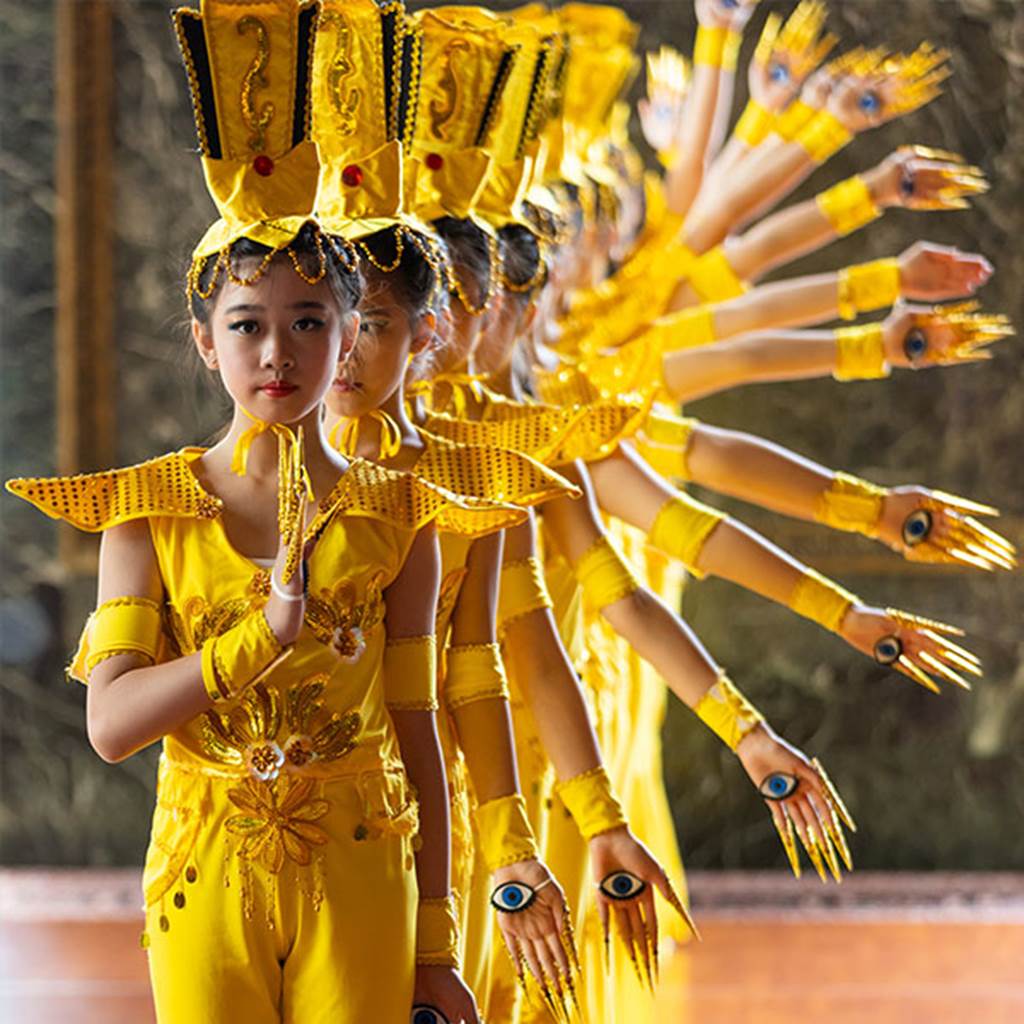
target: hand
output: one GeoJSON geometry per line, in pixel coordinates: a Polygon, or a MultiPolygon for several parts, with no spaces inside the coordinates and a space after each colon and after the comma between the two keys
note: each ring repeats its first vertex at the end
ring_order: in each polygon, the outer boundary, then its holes
{"type": "Polygon", "coordinates": [[[430,1006],[443,1013],[449,1024],[481,1024],[474,997],[455,968],[446,966],[426,965],[417,964],[416,968],[413,1006],[421,1005],[430,1006]]]}
{"type": "Polygon", "coordinates": [[[962,637],[965,633],[957,627],[889,608],[885,609],[855,604],[845,616],[838,632],[849,644],[883,665],[888,665],[936,694],[941,691],[929,673],[969,691],[971,685],[957,670],[981,677],[981,661],[969,651],[950,640],[950,636],[962,637]]]}
{"type": "Polygon", "coordinates": [[[852,869],[852,860],[842,828],[843,823],[854,832],[856,827],[837,792],[817,760],[811,761],[800,751],[779,736],[763,721],[740,741],[736,753],[748,775],[764,797],[795,876],[800,877],[799,857],[794,839],[794,830],[823,883],[827,880],[825,864],[837,882],[841,880],[840,858],[848,871],[852,869]]]}
{"type": "Polygon", "coordinates": [[[680,53],[671,47],[663,45],[657,53],[648,53],[646,63],[647,99],[641,99],[638,105],[638,112],[646,141],[657,153],[670,153],[679,146],[685,112],[686,99],[689,86],[689,66],[680,53]]]}
{"type": "MultiPolygon", "coordinates": [[[[286,584],[282,582],[286,566],[293,557],[290,553],[290,545],[286,537],[282,537],[274,564],[271,569],[271,593],[264,608],[264,614],[279,643],[284,646],[294,642],[302,629],[306,607],[305,587],[308,574],[306,559],[309,551],[304,551],[299,569],[286,584]]],[[[302,512],[304,517],[305,503],[303,499],[302,512]]],[[[313,541],[306,546],[311,551],[313,541]]]]}
{"type": "Polygon", "coordinates": [[[655,887],[685,921],[693,934],[699,938],[699,933],[689,913],[680,900],[664,870],[641,842],[624,825],[590,839],[589,852],[593,875],[598,885],[597,902],[603,929],[607,961],[610,941],[610,916],[613,912],[618,933],[630,956],[639,980],[652,986],[658,970],[658,929],[654,893],[655,887]],[[624,874],[641,885],[634,887],[633,896],[611,898],[602,884],[615,876],[624,874]],[[645,971],[641,975],[641,962],[645,971]]]}
{"type": "Polygon", "coordinates": [[[1010,571],[1017,567],[1016,548],[1012,543],[979,522],[976,516],[999,516],[997,509],[948,494],[916,486],[906,486],[891,489],[883,501],[882,511],[876,530],[877,538],[909,561],[932,563],[960,563],[991,572],[999,568],[1010,571]]]}
{"type": "Polygon", "coordinates": [[[695,0],[695,12],[700,25],[711,28],[728,28],[741,29],[752,13],[755,4],[749,0],[695,0]]]}
{"type": "Polygon", "coordinates": [[[558,1000],[568,1020],[572,1018],[564,998],[567,990],[574,1004],[578,1006],[574,977],[579,975],[580,968],[569,911],[563,891],[544,864],[536,860],[528,860],[498,869],[493,876],[495,888],[513,882],[524,883],[535,891],[535,899],[525,910],[514,912],[497,911],[497,923],[521,984],[525,985],[522,966],[524,960],[549,1005],[558,1000]]]}
{"type": "Polygon", "coordinates": [[[784,25],[778,15],[768,15],[748,72],[748,81],[752,97],[763,106],[774,112],[779,112],[792,101],[809,75],[815,70],[837,41],[836,37],[829,34],[821,35],[826,15],[824,7],[802,4],[794,11],[784,25]]]}
{"type": "Polygon", "coordinates": [[[912,245],[899,256],[900,286],[903,297],[920,301],[938,301],[972,294],[991,278],[994,268],[984,256],[977,254],[966,254],[955,248],[922,241],[912,245]]]}
{"type": "Polygon", "coordinates": [[[891,366],[914,369],[942,365],[986,361],[992,358],[987,346],[1014,334],[1009,318],[1001,314],[981,314],[977,303],[969,302],[944,306],[914,306],[898,303],[883,323],[883,346],[886,360],[891,366]]]}
{"type": "Polygon", "coordinates": [[[989,187],[983,171],[977,167],[966,164],[958,155],[921,146],[902,146],[876,167],[866,173],[864,177],[875,204],[880,207],[900,206],[916,210],[952,210],[969,208],[970,203],[963,197],[987,192],[989,187]]]}

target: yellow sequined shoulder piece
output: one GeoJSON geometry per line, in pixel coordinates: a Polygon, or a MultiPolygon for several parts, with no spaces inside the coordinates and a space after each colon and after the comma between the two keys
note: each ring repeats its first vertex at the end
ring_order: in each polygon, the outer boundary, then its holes
{"type": "Polygon", "coordinates": [[[39,478],[16,478],[6,482],[6,490],[29,502],[54,519],[61,519],[85,531],[98,532],[131,520],[152,516],[194,517],[202,519],[216,518],[224,510],[221,500],[205,492],[189,467],[189,461],[201,453],[196,449],[186,449],[149,460],[134,466],[94,473],[63,477],[39,478]]]}
{"type": "Polygon", "coordinates": [[[481,497],[522,506],[532,506],[559,497],[581,495],[577,487],[527,454],[492,445],[481,446],[462,444],[421,432],[426,447],[412,471],[418,476],[457,494],[481,497]]]}
{"type": "Polygon", "coordinates": [[[417,530],[433,522],[440,531],[472,537],[477,537],[521,523],[527,515],[526,509],[509,502],[456,492],[427,480],[412,472],[392,470],[358,458],[352,460],[349,468],[331,494],[321,504],[317,517],[307,530],[307,534],[316,533],[326,521],[337,515],[356,515],[370,517],[403,529],[417,530]]]}

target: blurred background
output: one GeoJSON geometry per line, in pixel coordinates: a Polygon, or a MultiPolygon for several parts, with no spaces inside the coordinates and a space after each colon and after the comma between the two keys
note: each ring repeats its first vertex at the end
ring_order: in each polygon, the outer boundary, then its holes
{"type": "MultiPolygon", "coordinates": [[[[203,185],[184,79],[164,0],[34,3],[0,0],[0,209],[0,476],[41,475],[126,465],[207,438],[221,423],[225,407],[190,371],[182,281],[189,250],[215,213],[203,185]]],[[[862,826],[854,848],[859,867],[879,869],[1024,870],[1024,597],[1019,576],[910,565],[868,541],[781,519],[726,501],[729,510],[868,599],[959,623],[988,670],[973,692],[933,695],[872,663],[813,625],[723,582],[691,585],[683,611],[732,675],[792,740],[822,757],[862,826]]],[[[84,737],[84,689],[65,681],[63,670],[94,600],[95,545],[4,493],[0,502],[0,863],[7,865],[140,865],[148,837],[157,750],[148,750],[115,767],[99,761],[84,737]]],[[[895,254],[920,237],[984,252],[998,271],[981,296],[986,307],[1024,321],[1024,8],[1013,0],[833,0],[829,24],[843,42],[911,49],[924,38],[951,50],[954,74],[943,96],[923,110],[856,140],[808,181],[794,201],[879,162],[900,143],[919,142],[958,151],[987,172],[994,187],[965,213],[897,213],[783,271],[783,277],[895,254]]],[[[757,432],[827,464],[886,484],[921,483],[992,503],[1005,511],[999,527],[1018,544],[1024,543],[1024,361],[1013,339],[987,364],[843,385],[829,381],[749,388],[697,404],[691,411],[708,422],[757,432]]],[[[666,723],[666,773],[687,865],[697,868],[780,868],[784,857],[767,817],[734,759],[675,706],[666,723]]],[[[689,53],[694,31],[693,4],[663,0],[620,4],[643,26],[642,48],[668,42],[689,53]]],[[[740,56],[744,68],[767,11],[788,12],[794,4],[761,0],[740,56]]],[[[742,80],[735,98],[737,114],[747,99],[742,80]]]]}

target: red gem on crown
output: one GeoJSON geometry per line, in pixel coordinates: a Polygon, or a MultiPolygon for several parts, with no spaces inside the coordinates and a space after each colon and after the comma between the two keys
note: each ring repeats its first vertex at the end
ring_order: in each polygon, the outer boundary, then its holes
{"type": "Polygon", "coordinates": [[[444,159],[439,153],[429,153],[425,160],[426,165],[430,170],[435,171],[440,170],[444,164],[444,159]]]}
{"type": "Polygon", "coordinates": [[[260,154],[253,160],[253,168],[258,175],[266,177],[270,175],[274,172],[274,163],[272,159],[265,154],[260,154]]]}
{"type": "Polygon", "coordinates": [[[341,176],[343,183],[349,187],[357,187],[363,182],[363,171],[357,164],[350,164],[343,168],[341,176]]]}

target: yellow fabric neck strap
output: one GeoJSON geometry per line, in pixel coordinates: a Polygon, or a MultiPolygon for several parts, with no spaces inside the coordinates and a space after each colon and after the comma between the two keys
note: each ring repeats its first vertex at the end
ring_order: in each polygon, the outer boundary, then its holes
{"type": "Polygon", "coordinates": [[[460,969],[458,916],[454,897],[450,895],[442,898],[429,898],[419,900],[416,933],[416,963],[422,965],[447,966],[460,969]]]}
{"type": "Polygon", "coordinates": [[[476,807],[473,814],[476,823],[481,855],[489,872],[523,861],[537,859],[538,849],[528,817],[525,799],[517,793],[491,800],[476,807]]]}
{"type": "Polygon", "coordinates": [[[684,494],[680,493],[668,499],[659,512],[647,537],[652,546],[679,561],[697,578],[703,578],[704,574],[696,564],[707,540],[716,527],[726,518],[725,514],[706,505],[684,494]]]}
{"type": "Polygon", "coordinates": [[[543,571],[539,558],[531,557],[509,562],[502,565],[500,580],[499,607],[497,616],[499,629],[503,629],[512,620],[539,609],[554,607],[545,583],[543,571]]]}
{"type": "Polygon", "coordinates": [[[580,559],[572,566],[573,572],[581,587],[586,604],[599,611],[623,599],[638,590],[641,585],[632,569],[605,535],[601,535],[580,559]]]}
{"type": "Polygon", "coordinates": [[[161,635],[161,610],[158,602],[135,596],[124,596],[104,602],[90,616],[83,631],[76,654],[67,670],[68,677],[87,684],[90,674],[97,664],[110,657],[125,653],[138,653],[155,663],[161,635]]]}
{"type": "Polygon", "coordinates": [[[367,421],[379,424],[379,438],[378,459],[392,458],[400,452],[402,443],[401,430],[394,418],[382,410],[376,409],[357,417],[341,418],[331,429],[328,440],[332,447],[348,457],[356,456],[360,429],[363,423],[367,421]]]}
{"type": "Polygon", "coordinates": [[[833,528],[858,533],[870,537],[875,535],[885,499],[889,491],[860,478],[840,472],[836,474],[831,484],[821,495],[816,512],[816,520],[833,528]]]}
{"type": "Polygon", "coordinates": [[[694,712],[706,726],[710,729],[734,752],[744,737],[765,720],[761,714],[723,673],[713,686],[706,691],[694,708],[694,712]]]}
{"type": "Polygon", "coordinates": [[[812,620],[832,632],[838,632],[847,612],[852,605],[860,603],[860,598],[813,570],[807,570],[797,583],[788,601],[788,605],[794,612],[812,620]]]}
{"type": "Polygon", "coordinates": [[[613,792],[610,780],[603,766],[598,766],[557,785],[556,792],[573,818],[583,838],[588,841],[596,836],[626,824],[626,819],[621,805],[613,792]]]}
{"type": "Polygon", "coordinates": [[[424,395],[431,399],[438,385],[445,385],[449,388],[452,413],[456,418],[464,417],[468,404],[467,394],[472,396],[478,403],[484,401],[483,386],[486,379],[485,375],[452,372],[439,374],[429,380],[416,382],[407,389],[410,395],[424,395]]]}
{"type": "Polygon", "coordinates": [[[383,659],[384,696],[387,707],[393,710],[437,711],[438,707],[437,694],[437,659],[436,640],[432,634],[412,637],[388,638],[385,648],[383,659]]]}

